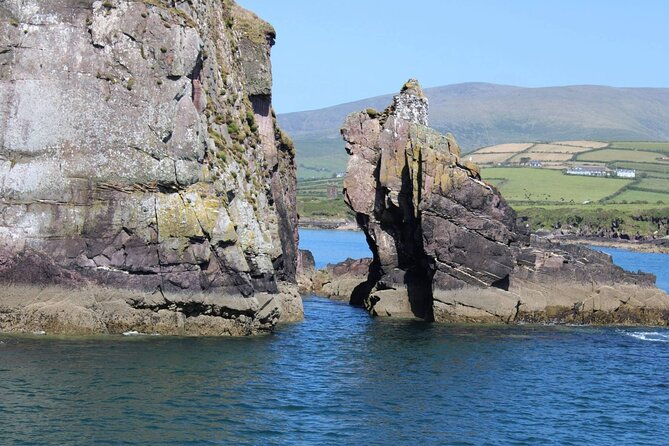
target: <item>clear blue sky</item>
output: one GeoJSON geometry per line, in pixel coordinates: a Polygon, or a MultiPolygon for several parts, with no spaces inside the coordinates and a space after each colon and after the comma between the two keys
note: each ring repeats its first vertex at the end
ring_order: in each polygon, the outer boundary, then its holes
{"type": "Polygon", "coordinates": [[[468,0],[238,0],[239,4],[251,10],[274,25],[278,36],[272,55],[274,75],[274,105],[278,113],[313,109],[397,91],[406,79],[416,76],[424,87],[476,81],[532,87],[583,84],[637,87],[669,87],[669,0],[562,0],[558,1],[468,0]]]}

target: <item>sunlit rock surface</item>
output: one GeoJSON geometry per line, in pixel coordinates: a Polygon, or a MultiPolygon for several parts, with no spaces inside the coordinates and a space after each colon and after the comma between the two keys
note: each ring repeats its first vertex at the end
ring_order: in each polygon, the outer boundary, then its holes
{"type": "MultiPolygon", "coordinates": [[[[90,310],[99,320],[94,332],[115,332],[133,328],[135,313],[164,321],[151,326],[158,332],[197,334],[232,334],[214,327],[232,322],[244,334],[269,331],[277,321],[303,317],[295,282],[297,247],[294,148],[277,126],[271,106],[270,50],[275,36],[271,26],[229,0],[154,1],[4,0],[0,8],[0,279],[17,284],[124,289],[128,292],[113,292],[119,310],[97,311],[98,302],[76,301],[65,304],[90,310]],[[187,330],[174,329],[193,318],[200,318],[187,330]]],[[[0,297],[0,330],[24,330],[18,320],[40,319],[39,311],[27,310],[20,296],[10,300],[0,297]]],[[[42,321],[44,331],[78,332],[76,320],[60,331],[57,322],[42,321]]],[[[37,303],[50,299],[41,293],[37,303]]]]}
{"type": "MultiPolygon", "coordinates": [[[[481,180],[477,166],[462,159],[458,145],[451,134],[443,135],[427,126],[427,101],[416,80],[410,80],[382,114],[372,110],[349,115],[341,131],[350,157],[344,185],[344,199],[354,212],[374,256],[369,268],[368,279],[350,293],[351,303],[363,305],[372,315],[386,317],[415,317],[427,320],[458,322],[514,322],[527,321],[546,322],[666,324],[669,314],[669,297],[654,286],[654,275],[626,272],[612,263],[609,256],[580,247],[551,245],[548,241],[530,237],[523,227],[517,226],[515,213],[495,188],[481,180]]],[[[339,274],[332,268],[328,286],[335,289],[339,274]]]]}

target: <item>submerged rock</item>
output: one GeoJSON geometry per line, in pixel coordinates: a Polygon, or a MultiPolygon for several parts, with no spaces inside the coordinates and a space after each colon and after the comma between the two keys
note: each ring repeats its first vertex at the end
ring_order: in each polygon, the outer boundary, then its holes
{"type": "MultiPolygon", "coordinates": [[[[296,291],[297,241],[294,148],[276,124],[271,105],[270,49],[275,37],[272,27],[231,1],[203,0],[164,2],[59,0],[54,2],[5,0],[0,5],[0,280],[16,284],[127,289],[115,294],[118,314],[152,311],[174,321],[199,317],[187,332],[209,334],[199,318],[234,319],[245,334],[270,330],[276,321],[302,318],[301,301],[296,291]],[[200,299],[230,302],[216,306],[233,310],[217,311],[202,307],[200,299]],[[182,302],[146,306],[132,296],[150,295],[156,301],[182,302]],[[237,311],[241,301],[246,309],[237,311]]],[[[0,303],[31,325],[18,297],[8,307],[0,294],[0,303]]],[[[110,331],[108,318],[102,320],[96,331],[110,331]]],[[[0,330],[21,329],[3,319],[0,330]]],[[[94,316],[100,316],[95,308],[77,301],[94,316]]],[[[158,331],[173,332],[166,321],[158,331]]],[[[38,306],[31,294],[24,300],[38,306]]],[[[48,318],[61,318],[62,312],[54,312],[48,318]]],[[[37,294],[48,301],[47,292],[37,294]]]]}
{"type": "Polygon", "coordinates": [[[365,234],[373,256],[366,283],[350,296],[352,303],[363,305],[372,315],[387,317],[415,317],[427,320],[487,322],[538,321],[591,323],[633,323],[666,324],[669,316],[669,297],[654,286],[655,277],[649,274],[627,272],[613,264],[609,256],[576,246],[560,246],[529,235],[523,226],[517,225],[515,213],[495,188],[481,179],[477,166],[461,158],[459,148],[452,134],[443,135],[427,127],[427,101],[416,80],[410,80],[382,114],[364,112],[349,115],[341,131],[350,156],[344,186],[344,197],[365,234]]]}

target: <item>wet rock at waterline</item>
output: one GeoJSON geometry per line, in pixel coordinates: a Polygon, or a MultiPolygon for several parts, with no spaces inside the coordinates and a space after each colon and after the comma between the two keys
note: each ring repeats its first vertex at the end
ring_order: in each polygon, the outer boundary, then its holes
{"type": "Polygon", "coordinates": [[[5,0],[0,7],[0,280],[17,285],[10,295],[0,296],[0,330],[30,330],[43,323],[45,332],[76,332],[79,321],[83,332],[116,332],[127,329],[194,334],[248,334],[269,331],[277,321],[302,318],[301,302],[296,291],[297,241],[294,148],[276,124],[271,105],[270,49],[275,38],[272,27],[230,1],[195,0],[168,5],[164,2],[58,0],[54,2],[5,0]],[[89,300],[83,292],[69,303],[57,297],[63,285],[78,290],[111,288],[104,298],[89,300]],[[33,285],[49,288],[49,292],[34,291],[33,285]]]}
{"type": "MultiPolygon", "coordinates": [[[[381,113],[371,110],[349,115],[341,131],[350,156],[344,186],[344,199],[353,211],[373,254],[365,284],[358,286],[351,296],[352,302],[362,304],[372,315],[386,317],[414,317],[435,321],[500,322],[537,321],[546,322],[666,324],[669,316],[669,297],[654,286],[654,275],[629,273],[614,265],[609,256],[574,246],[559,246],[529,235],[516,221],[515,213],[495,188],[481,179],[477,166],[462,159],[457,143],[451,134],[443,135],[426,126],[428,103],[417,82],[411,79],[388,108],[381,113]]],[[[337,280],[329,278],[328,287],[337,289],[337,280]]]]}

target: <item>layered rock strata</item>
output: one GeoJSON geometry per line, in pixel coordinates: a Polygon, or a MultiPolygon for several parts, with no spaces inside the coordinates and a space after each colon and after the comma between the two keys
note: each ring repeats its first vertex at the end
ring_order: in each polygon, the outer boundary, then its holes
{"type": "Polygon", "coordinates": [[[344,185],[344,200],[356,214],[357,222],[364,232],[373,255],[367,280],[352,293],[352,303],[364,305],[374,316],[409,317],[440,321],[507,322],[532,321],[666,324],[669,314],[669,297],[654,286],[654,275],[627,272],[613,264],[609,256],[576,246],[556,246],[537,238],[531,238],[523,226],[517,224],[515,213],[495,188],[481,179],[477,166],[463,159],[452,134],[443,135],[427,127],[428,102],[415,80],[410,80],[382,114],[372,110],[349,115],[341,131],[350,157],[344,185]]]}
{"type": "MultiPolygon", "coordinates": [[[[277,126],[271,106],[270,49],[276,36],[271,26],[229,0],[148,1],[6,0],[0,5],[0,280],[18,285],[69,286],[79,289],[128,289],[112,293],[117,311],[96,311],[97,303],[86,299],[54,305],[82,308],[97,317],[95,332],[115,332],[134,328],[136,315],[182,322],[144,325],[149,330],[168,333],[245,334],[268,331],[278,321],[302,318],[301,300],[294,291],[297,254],[296,182],[293,145],[277,126]],[[210,318],[194,321],[189,330],[178,330],[199,316],[210,318]],[[216,330],[220,323],[238,328],[216,330]]],[[[21,297],[3,298],[0,293],[0,330],[23,329],[17,318],[29,322],[21,297]]],[[[77,332],[76,321],[59,330],[59,311],[51,311],[48,318],[33,314],[34,320],[53,320],[42,328],[47,331],[77,332]]],[[[40,304],[31,292],[24,303],[40,304]]],[[[49,301],[48,293],[39,293],[38,301],[49,301]]]]}

